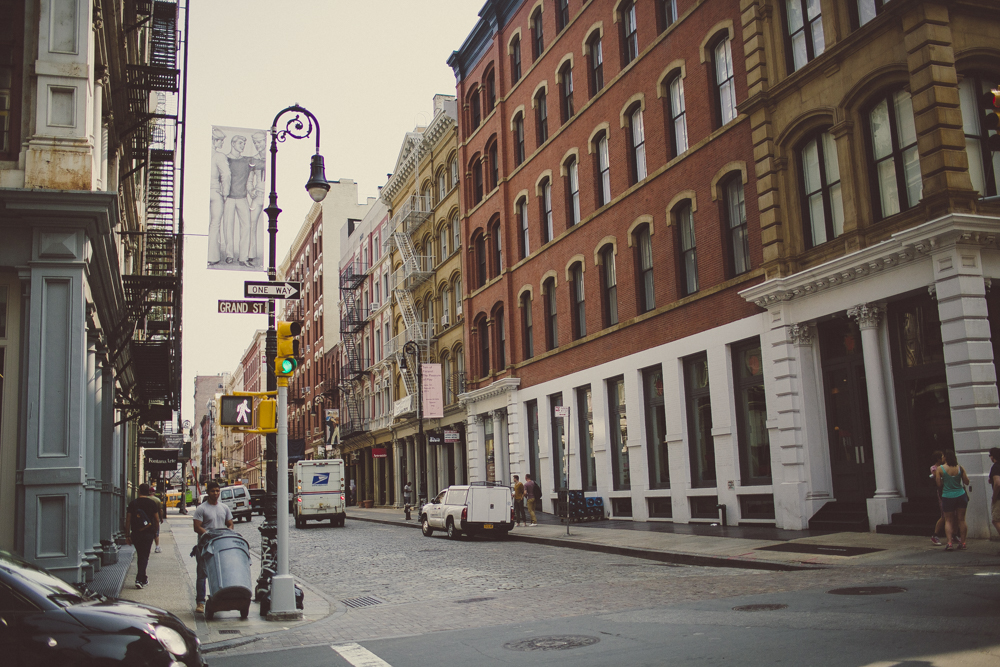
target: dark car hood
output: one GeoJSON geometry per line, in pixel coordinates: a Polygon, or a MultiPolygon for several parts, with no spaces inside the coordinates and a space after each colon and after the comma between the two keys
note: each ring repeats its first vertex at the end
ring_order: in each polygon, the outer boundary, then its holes
{"type": "Polygon", "coordinates": [[[139,603],[118,599],[110,599],[87,602],[69,607],[65,610],[82,624],[92,629],[113,632],[117,632],[129,627],[136,627],[142,625],[164,625],[179,630],[183,629],[190,633],[189,629],[175,616],[167,611],[139,603]]]}

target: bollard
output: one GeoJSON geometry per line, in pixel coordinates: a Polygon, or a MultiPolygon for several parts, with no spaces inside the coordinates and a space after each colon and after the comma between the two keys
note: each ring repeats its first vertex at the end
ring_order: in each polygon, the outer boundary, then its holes
{"type": "Polygon", "coordinates": [[[720,514],[721,524],[723,527],[727,527],[727,521],[726,504],[717,504],[716,507],[720,514]]]}

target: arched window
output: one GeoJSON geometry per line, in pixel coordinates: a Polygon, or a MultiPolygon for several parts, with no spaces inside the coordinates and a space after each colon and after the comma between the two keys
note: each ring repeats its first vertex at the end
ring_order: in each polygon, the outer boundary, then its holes
{"type": "Polygon", "coordinates": [[[748,230],[745,205],[744,189],[740,173],[736,173],[720,184],[723,194],[725,209],[723,216],[726,222],[726,234],[728,250],[730,276],[740,275],[750,270],[751,266],[750,259],[748,230]]]}
{"type": "Polygon", "coordinates": [[[669,132],[672,157],[676,157],[687,150],[689,146],[686,122],[686,108],[684,94],[684,85],[682,75],[679,73],[670,79],[668,86],[668,102],[669,132]]]}
{"type": "Polygon", "coordinates": [[[493,138],[487,150],[489,173],[489,177],[488,190],[491,191],[498,186],[499,178],[499,167],[497,141],[493,138]]]}
{"type": "Polygon", "coordinates": [[[582,338],[586,336],[586,316],[585,301],[584,274],[583,267],[581,262],[577,262],[570,268],[570,292],[571,314],[573,333],[574,339],[582,338]]]}
{"type": "Polygon", "coordinates": [[[452,237],[452,252],[457,251],[461,246],[461,230],[459,217],[457,211],[452,217],[451,223],[452,237]]]}
{"type": "Polygon", "coordinates": [[[473,156],[469,167],[472,174],[472,205],[474,206],[482,201],[484,194],[484,178],[482,161],[478,153],[473,156]]]}
{"type": "Polygon", "coordinates": [[[521,309],[523,358],[528,359],[534,356],[533,347],[533,326],[532,303],[531,295],[529,291],[525,291],[522,295],[520,301],[521,309]]]}
{"type": "Polygon", "coordinates": [[[496,367],[498,371],[504,370],[507,364],[506,359],[506,346],[505,317],[502,305],[495,312],[493,316],[493,327],[495,334],[495,342],[494,340],[496,359],[496,367]]]}
{"type": "Polygon", "coordinates": [[[633,231],[633,244],[635,256],[635,265],[637,269],[637,300],[638,310],[640,314],[651,311],[655,306],[655,288],[653,278],[653,264],[650,229],[649,224],[642,224],[633,231]]]}
{"type": "Polygon", "coordinates": [[[569,0],[557,0],[556,15],[556,24],[557,32],[561,31],[569,24],[569,0]]]}
{"type": "Polygon", "coordinates": [[[989,142],[998,142],[996,131],[986,127],[980,110],[983,95],[997,88],[998,82],[995,77],[986,77],[969,74],[961,77],[959,83],[960,104],[963,114],[963,125],[969,164],[969,172],[973,186],[982,196],[995,196],[1000,194],[1000,152],[991,150],[989,142]]]}
{"type": "Polygon", "coordinates": [[[543,297],[545,313],[545,323],[546,349],[551,350],[556,348],[558,344],[557,307],[555,284],[555,279],[550,276],[543,284],[543,297]]]}
{"type": "Polygon", "coordinates": [[[434,205],[431,183],[425,183],[421,192],[422,201],[421,202],[421,210],[428,211],[432,209],[434,205]]]}
{"type": "Polygon", "coordinates": [[[496,88],[495,71],[491,65],[486,75],[484,83],[485,93],[485,103],[486,114],[489,114],[494,108],[496,104],[496,88]]]}
{"type": "Polygon", "coordinates": [[[643,180],[647,174],[643,116],[641,104],[637,103],[628,111],[629,121],[628,133],[630,154],[630,174],[633,184],[643,180]]]}
{"type": "Polygon", "coordinates": [[[448,247],[449,246],[448,241],[450,234],[449,228],[447,224],[442,224],[438,231],[440,256],[441,260],[442,261],[448,257],[450,253],[448,247]]]}
{"type": "Polygon", "coordinates": [[[518,82],[522,76],[521,57],[521,46],[520,35],[513,37],[510,47],[511,75],[511,84],[512,86],[518,82]]]}
{"type": "Polygon", "coordinates": [[[685,201],[675,209],[675,223],[678,230],[678,244],[679,264],[681,276],[681,294],[685,296],[696,293],[699,289],[697,256],[695,231],[691,201],[685,201]]]}
{"type": "Polygon", "coordinates": [[[544,51],[544,41],[542,8],[538,7],[531,17],[531,25],[532,53],[533,61],[538,59],[544,51]]]}
{"type": "Polygon", "coordinates": [[[524,129],[524,118],[523,113],[519,112],[515,117],[513,123],[514,156],[515,166],[518,166],[524,162],[525,156],[524,129]]]}
{"type": "Polygon", "coordinates": [[[489,376],[491,367],[490,362],[490,351],[489,330],[485,314],[480,314],[476,320],[476,330],[479,341],[479,378],[485,378],[489,376]]]}
{"type": "Polygon", "coordinates": [[[610,202],[611,198],[610,167],[607,131],[601,131],[594,139],[593,149],[594,157],[596,207],[600,207],[610,202]]]}
{"type": "Polygon", "coordinates": [[[804,222],[803,229],[806,248],[810,248],[840,236],[843,232],[844,216],[837,149],[835,140],[830,132],[826,131],[812,136],[805,141],[798,150],[801,177],[799,181],[800,187],[800,197],[804,222]]]}
{"type": "Polygon", "coordinates": [[[715,93],[717,106],[716,110],[718,117],[717,127],[721,127],[733,120],[737,116],[736,103],[734,68],[731,48],[731,41],[727,35],[718,41],[713,48],[713,63],[715,74],[715,93]]]}
{"type": "Polygon", "coordinates": [[[457,275],[454,280],[453,285],[453,289],[455,301],[455,310],[456,320],[463,314],[463,301],[462,280],[460,275],[457,275]]]}
{"type": "Polygon", "coordinates": [[[587,42],[587,49],[589,72],[589,89],[590,97],[594,96],[604,87],[602,43],[600,31],[595,30],[587,42]]]}
{"type": "Polygon", "coordinates": [[[449,405],[455,402],[455,397],[454,386],[452,382],[452,364],[450,352],[446,350],[441,353],[442,377],[442,381],[444,392],[444,402],[449,405]]]}
{"type": "Polygon", "coordinates": [[[566,62],[559,71],[560,77],[561,105],[562,123],[566,123],[574,114],[573,91],[573,74],[571,62],[566,62]]]}
{"type": "Polygon", "coordinates": [[[452,157],[450,165],[451,182],[450,186],[452,189],[458,186],[459,182],[459,169],[458,162],[456,157],[452,157]]]}
{"type": "Polygon", "coordinates": [[[602,248],[600,252],[601,263],[602,307],[603,323],[605,328],[618,324],[617,282],[615,260],[615,247],[609,243],[602,248]]]}
{"type": "Polygon", "coordinates": [[[876,219],[880,220],[915,206],[922,198],[922,180],[912,105],[910,94],[904,90],[888,91],[877,100],[868,113],[869,124],[867,134],[871,159],[870,171],[877,186],[872,192],[879,198],[873,202],[876,219]]]}
{"type": "Polygon", "coordinates": [[[519,228],[519,259],[523,259],[530,254],[530,250],[528,212],[527,197],[521,197],[516,204],[516,212],[519,228]]]}
{"type": "Polygon", "coordinates": [[[451,314],[452,310],[451,305],[451,295],[447,285],[442,288],[441,293],[442,326],[446,327],[452,325],[451,314]]]}
{"type": "Polygon", "coordinates": [[[443,201],[448,191],[447,182],[447,173],[445,169],[440,168],[437,175],[438,193],[438,202],[443,201]]]}
{"type": "Polygon", "coordinates": [[[541,229],[542,243],[545,244],[552,240],[554,236],[554,232],[552,208],[552,203],[551,180],[546,178],[541,186],[542,196],[540,197],[541,219],[541,229]]]}
{"type": "Polygon", "coordinates": [[[565,164],[565,171],[567,226],[570,227],[579,223],[581,219],[580,196],[578,166],[578,162],[575,156],[571,156],[565,164]]]}
{"type": "Polygon", "coordinates": [[[638,48],[636,14],[635,3],[631,0],[627,0],[621,4],[620,17],[622,48],[622,67],[626,66],[638,57],[638,48]]]}
{"type": "Polygon", "coordinates": [[[487,270],[487,257],[485,236],[481,230],[477,230],[473,237],[474,258],[476,271],[475,273],[476,279],[476,289],[485,285],[488,277],[487,270]]]}
{"type": "Polygon", "coordinates": [[[676,0],[657,0],[658,11],[657,12],[658,32],[661,33],[677,21],[678,16],[676,0]]]}
{"type": "Polygon", "coordinates": [[[474,86],[472,91],[469,96],[470,122],[470,133],[480,126],[482,118],[480,97],[482,95],[478,86],[474,86]]]}
{"type": "Polygon", "coordinates": [[[547,140],[549,135],[548,130],[547,113],[546,91],[544,87],[537,92],[535,99],[536,131],[537,144],[540,146],[547,140]]]}
{"type": "Polygon", "coordinates": [[[502,247],[500,221],[498,216],[490,222],[489,228],[490,254],[490,269],[491,277],[499,276],[503,269],[502,247]]]}

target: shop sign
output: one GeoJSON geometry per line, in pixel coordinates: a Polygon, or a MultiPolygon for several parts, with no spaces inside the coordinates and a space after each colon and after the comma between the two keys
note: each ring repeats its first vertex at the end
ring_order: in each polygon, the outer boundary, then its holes
{"type": "Polygon", "coordinates": [[[444,430],[444,442],[460,442],[460,435],[458,431],[452,430],[444,430]]]}
{"type": "Polygon", "coordinates": [[[387,458],[387,452],[386,448],[372,447],[372,454],[373,458],[387,458]]]}

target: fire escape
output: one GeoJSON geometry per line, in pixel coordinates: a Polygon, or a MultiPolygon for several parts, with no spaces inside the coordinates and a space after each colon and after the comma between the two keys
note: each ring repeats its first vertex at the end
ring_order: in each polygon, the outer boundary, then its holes
{"type": "MultiPolygon", "coordinates": [[[[419,320],[413,298],[414,291],[433,276],[433,258],[428,255],[417,255],[412,240],[418,229],[431,213],[430,197],[411,195],[399,208],[391,221],[392,232],[385,241],[387,251],[397,248],[403,264],[392,274],[392,292],[403,319],[404,329],[392,339],[387,347],[387,355],[392,355],[398,367],[405,354],[404,347],[410,340],[417,344],[419,352],[419,363],[429,359],[432,327],[431,323],[419,320]]],[[[415,372],[401,370],[401,376],[409,396],[415,396],[417,391],[415,372]]],[[[417,406],[414,399],[410,406],[410,411],[415,411],[417,406]]]]}
{"type": "Polygon", "coordinates": [[[367,277],[367,267],[357,258],[340,271],[339,286],[343,308],[340,327],[342,356],[343,362],[339,379],[341,392],[340,432],[342,441],[351,435],[364,430],[364,416],[362,410],[362,396],[361,391],[366,362],[363,357],[363,331],[366,324],[367,315],[366,308],[360,302],[359,291],[367,277]]]}
{"type": "Polygon", "coordinates": [[[181,148],[178,136],[180,115],[178,6],[176,2],[136,2],[136,23],[131,29],[148,31],[148,64],[129,64],[126,71],[127,105],[131,124],[125,142],[133,173],[143,172],[143,199],[144,225],[137,231],[124,231],[135,259],[123,267],[126,273],[123,278],[135,385],[131,399],[121,406],[144,422],[171,422],[175,410],[180,410],[181,306],[181,236],[178,229],[179,204],[176,189],[180,176],[177,162],[181,148]]]}

